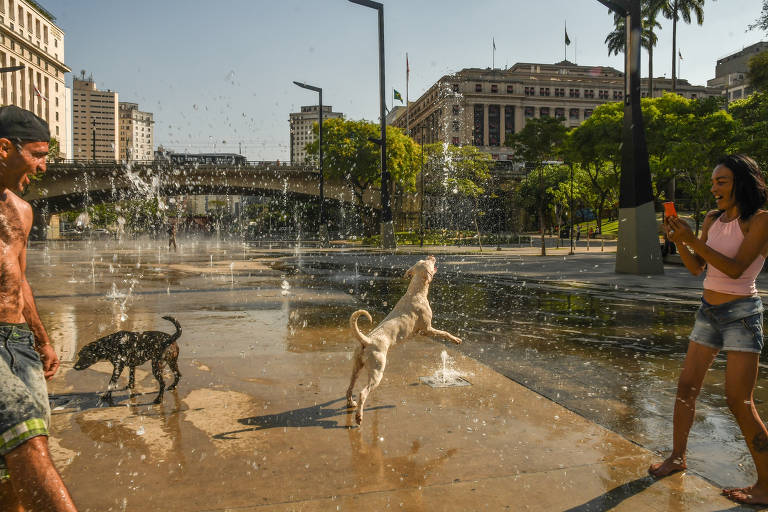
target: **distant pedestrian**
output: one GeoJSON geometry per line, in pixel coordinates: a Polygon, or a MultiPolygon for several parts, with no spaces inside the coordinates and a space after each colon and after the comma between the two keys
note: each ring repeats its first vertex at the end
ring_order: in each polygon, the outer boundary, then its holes
{"type": "Polygon", "coordinates": [[[53,377],[59,366],[59,360],[37,311],[32,291],[25,274],[28,237],[33,221],[33,211],[30,205],[19,197],[29,182],[29,176],[45,173],[50,137],[48,123],[31,112],[15,106],[0,107],[0,226],[0,264],[2,279],[0,292],[0,511],[40,511],[71,512],[76,510],[68,491],[53,464],[48,448],[50,409],[45,380],[53,377]]]}
{"type": "Polygon", "coordinates": [[[768,253],[768,211],[763,210],[768,194],[761,172],[755,161],[745,155],[731,155],[721,160],[713,170],[711,191],[715,198],[717,209],[708,213],[703,224],[700,238],[696,238],[686,222],[674,216],[665,217],[665,227],[668,238],[677,245],[680,256],[687,269],[696,276],[706,269],[701,305],[697,313],[686,356],[679,379],[673,417],[672,453],[665,461],[651,465],[649,471],[653,476],[661,477],[686,468],[686,450],[688,437],[695,415],[695,402],[709,368],[720,350],[727,351],[725,391],[728,405],[740,428],[753,459],[757,473],[757,483],[748,487],[723,490],[726,496],[738,502],[753,504],[768,504],[768,433],[755,408],[753,394],[758,374],[759,355],[763,346],[763,305],[755,284],[755,279],[762,267],[768,253]]]}
{"type": "Polygon", "coordinates": [[[169,245],[169,251],[171,251],[171,247],[173,247],[173,251],[177,253],[176,236],[176,225],[174,222],[170,222],[168,227],[169,245]]]}
{"type": "Polygon", "coordinates": [[[581,232],[581,226],[579,225],[576,230],[576,241],[580,240],[581,232]]]}
{"type": "Polygon", "coordinates": [[[592,227],[590,227],[588,231],[588,238],[590,238],[590,239],[594,237],[594,228],[592,227]]]}

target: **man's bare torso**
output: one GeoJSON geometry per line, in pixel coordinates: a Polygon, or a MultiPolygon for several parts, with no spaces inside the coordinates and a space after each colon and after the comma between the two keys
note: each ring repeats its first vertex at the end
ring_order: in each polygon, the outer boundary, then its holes
{"type": "Polygon", "coordinates": [[[7,190],[0,194],[0,321],[19,323],[24,322],[22,284],[23,274],[21,266],[21,257],[25,247],[31,222],[31,206],[11,192],[7,190]]]}

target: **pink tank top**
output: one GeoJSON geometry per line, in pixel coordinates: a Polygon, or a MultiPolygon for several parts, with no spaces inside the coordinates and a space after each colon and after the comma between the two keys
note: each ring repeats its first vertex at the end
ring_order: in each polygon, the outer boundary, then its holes
{"type": "MultiPolygon", "coordinates": [[[[743,273],[739,278],[733,279],[710,264],[707,265],[707,272],[703,285],[704,289],[735,295],[753,295],[757,293],[755,279],[762,268],[766,257],[760,254],[743,273]]],[[[718,218],[711,226],[709,230],[706,245],[728,257],[735,257],[744,239],[738,218],[728,222],[721,222],[718,218]]]]}

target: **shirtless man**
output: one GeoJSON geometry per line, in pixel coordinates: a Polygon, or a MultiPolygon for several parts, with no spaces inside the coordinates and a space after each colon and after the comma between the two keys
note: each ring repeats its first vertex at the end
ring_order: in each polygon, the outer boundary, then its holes
{"type": "Polygon", "coordinates": [[[59,360],[38,315],[30,286],[25,277],[27,240],[33,221],[33,213],[30,205],[18,196],[29,183],[28,175],[45,172],[50,135],[46,122],[32,113],[14,106],[0,107],[0,511],[42,511],[69,512],[77,511],[68,491],[51,461],[47,441],[50,413],[45,380],[52,378],[59,366],[59,360]]]}

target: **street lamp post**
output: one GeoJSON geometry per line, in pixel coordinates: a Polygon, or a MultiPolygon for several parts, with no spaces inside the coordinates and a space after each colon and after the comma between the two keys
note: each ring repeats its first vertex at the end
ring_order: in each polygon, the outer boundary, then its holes
{"type": "Polygon", "coordinates": [[[0,73],[6,73],[18,71],[23,70],[25,66],[23,65],[17,65],[19,66],[6,67],[0,68],[0,73]]]}
{"type": "Polygon", "coordinates": [[[640,274],[663,274],[664,270],[659,247],[657,226],[651,186],[651,177],[640,102],[640,47],[641,25],[640,2],[636,0],[597,0],[614,12],[626,19],[624,117],[623,132],[622,165],[619,206],[619,230],[615,271],[619,273],[640,274]]]}
{"type": "Polygon", "coordinates": [[[421,184],[420,209],[420,247],[423,247],[424,241],[425,228],[423,219],[424,205],[425,194],[424,179],[424,121],[421,124],[421,174],[420,178],[421,184]]]}
{"type": "Polygon", "coordinates": [[[385,110],[386,106],[385,91],[385,69],[384,46],[384,7],[381,3],[369,0],[349,0],[350,2],[378,10],[379,58],[380,100],[380,117],[381,137],[373,142],[380,144],[381,154],[381,207],[382,211],[380,231],[382,247],[392,249],[396,248],[396,244],[390,199],[390,192],[389,188],[390,176],[387,169],[386,152],[386,125],[385,110]]]}
{"type": "Polygon", "coordinates": [[[324,247],[328,242],[328,228],[324,214],[324,178],[323,155],[323,113],[322,88],[295,81],[293,83],[298,86],[305,89],[317,92],[319,95],[319,134],[318,138],[319,160],[319,235],[321,243],[324,247]]]}

